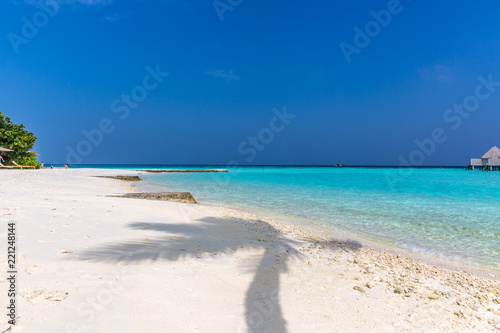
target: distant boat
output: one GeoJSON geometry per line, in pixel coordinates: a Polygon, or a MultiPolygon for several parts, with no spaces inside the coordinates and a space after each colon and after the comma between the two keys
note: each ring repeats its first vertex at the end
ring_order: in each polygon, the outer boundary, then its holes
{"type": "Polygon", "coordinates": [[[343,167],[346,165],[342,164],[337,164],[333,165],[333,167],[343,167]]]}

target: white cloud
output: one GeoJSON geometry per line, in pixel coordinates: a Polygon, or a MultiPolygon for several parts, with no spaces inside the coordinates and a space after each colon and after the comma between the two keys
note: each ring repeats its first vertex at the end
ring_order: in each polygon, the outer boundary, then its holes
{"type": "Polygon", "coordinates": [[[109,22],[115,22],[131,17],[133,14],[133,12],[128,10],[126,11],[120,12],[108,15],[104,17],[105,20],[109,22]]]}
{"type": "Polygon", "coordinates": [[[90,6],[91,5],[108,5],[112,3],[112,0],[60,0],[61,4],[65,2],[70,4],[75,3],[82,3],[82,4],[90,6]]]}
{"type": "Polygon", "coordinates": [[[44,4],[50,5],[56,3],[60,5],[75,5],[80,4],[88,6],[99,5],[109,5],[114,1],[112,0],[15,0],[12,2],[17,3],[26,3],[34,5],[46,5],[44,4]]]}
{"type": "Polygon", "coordinates": [[[213,7],[213,1],[211,0],[163,0],[163,3],[179,8],[181,8],[187,10],[191,10],[195,8],[212,7],[213,7]]]}
{"type": "Polygon", "coordinates": [[[233,70],[228,71],[217,69],[218,70],[214,70],[206,71],[205,74],[213,76],[217,78],[221,78],[227,81],[238,80],[241,78],[233,73],[235,72],[231,71],[233,70]]]}
{"type": "Polygon", "coordinates": [[[443,65],[438,64],[427,68],[422,68],[418,69],[418,73],[423,77],[428,79],[432,79],[441,82],[446,82],[448,81],[452,78],[453,74],[453,68],[448,67],[444,65],[443,65]]]}

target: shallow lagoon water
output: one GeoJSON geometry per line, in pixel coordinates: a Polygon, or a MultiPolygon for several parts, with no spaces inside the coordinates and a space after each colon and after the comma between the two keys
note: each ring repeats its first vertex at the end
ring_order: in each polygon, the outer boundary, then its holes
{"type": "Polygon", "coordinates": [[[423,253],[457,258],[495,266],[500,264],[500,172],[467,171],[462,169],[447,168],[443,169],[435,168],[400,169],[394,168],[334,168],[312,167],[244,167],[229,169],[230,173],[171,173],[144,175],[144,181],[171,191],[190,191],[197,200],[222,203],[256,212],[263,211],[300,219],[380,240],[388,241],[402,247],[423,253]]]}

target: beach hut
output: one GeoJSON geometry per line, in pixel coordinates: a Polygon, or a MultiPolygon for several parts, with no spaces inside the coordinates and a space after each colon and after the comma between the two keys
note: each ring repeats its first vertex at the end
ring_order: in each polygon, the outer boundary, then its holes
{"type": "MultiPolygon", "coordinates": [[[[0,153],[5,152],[11,152],[14,151],[6,148],[0,147],[0,153]]],[[[6,167],[2,165],[0,166],[2,169],[7,168],[12,168],[10,167],[6,167]]],[[[0,159],[0,165],[1,163],[3,160],[4,159],[0,159]]]]}
{"type": "Polygon", "coordinates": [[[500,150],[496,145],[478,159],[471,159],[469,169],[474,170],[476,169],[488,171],[494,171],[492,170],[499,171],[500,169],[500,150]]]}

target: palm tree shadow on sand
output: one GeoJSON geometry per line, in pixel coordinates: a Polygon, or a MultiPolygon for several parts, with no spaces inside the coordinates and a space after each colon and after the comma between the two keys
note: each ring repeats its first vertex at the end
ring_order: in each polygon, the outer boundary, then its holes
{"type": "Polygon", "coordinates": [[[128,263],[140,262],[148,260],[159,261],[163,260],[174,261],[189,257],[198,257],[204,254],[233,253],[244,247],[264,250],[264,254],[256,268],[253,279],[246,293],[245,304],[245,320],[249,333],[266,332],[287,333],[287,327],[281,308],[279,296],[280,290],[280,275],[287,271],[289,259],[304,259],[305,255],[296,250],[301,243],[308,242],[320,247],[328,248],[345,251],[358,250],[361,245],[355,242],[339,242],[332,239],[320,241],[304,238],[299,241],[288,237],[268,223],[262,221],[251,223],[238,223],[230,218],[218,218],[212,217],[194,221],[188,224],[150,223],[140,222],[130,223],[128,227],[139,230],[148,230],[164,232],[165,236],[145,241],[128,241],[113,243],[81,253],[79,259],[84,260],[115,263],[122,262],[128,263]]]}

